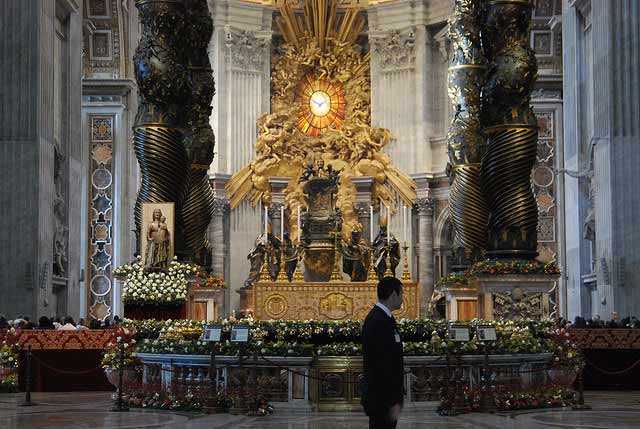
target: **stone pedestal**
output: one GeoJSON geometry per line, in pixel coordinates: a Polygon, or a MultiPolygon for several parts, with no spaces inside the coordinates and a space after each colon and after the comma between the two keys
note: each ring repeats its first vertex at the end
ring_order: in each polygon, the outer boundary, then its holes
{"type": "Polygon", "coordinates": [[[444,286],[441,290],[445,297],[446,305],[446,319],[452,321],[464,321],[471,320],[478,317],[481,298],[478,293],[477,284],[463,286],[457,285],[444,286]]]}
{"type": "Polygon", "coordinates": [[[211,321],[216,320],[221,316],[224,307],[224,297],[225,299],[224,289],[202,288],[194,288],[189,291],[187,301],[187,319],[211,321]]]}
{"type": "Polygon", "coordinates": [[[538,319],[550,316],[554,310],[553,306],[555,289],[558,276],[542,274],[515,274],[511,275],[481,275],[477,276],[479,307],[479,317],[487,320],[527,318],[538,319]]]}

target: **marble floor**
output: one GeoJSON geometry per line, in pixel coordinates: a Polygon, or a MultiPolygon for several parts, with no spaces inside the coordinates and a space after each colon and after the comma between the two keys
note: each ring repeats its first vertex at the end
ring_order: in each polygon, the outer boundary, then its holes
{"type": "MultiPolygon", "coordinates": [[[[30,407],[20,407],[23,395],[0,394],[0,429],[100,429],[104,428],[131,429],[137,428],[216,429],[358,429],[367,427],[367,417],[356,413],[313,413],[303,414],[279,413],[263,418],[225,415],[197,415],[146,410],[133,410],[123,413],[108,412],[112,404],[109,393],[34,393],[32,399],[37,405],[30,407]]],[[[589,411],[575,411],[562,409],[493,414],[472,413],[454,417],[441,417],[432,412],[404,412],[397,428],[404,429],[438,428],[443,429],[540,429],[544,428],[575,429],[640,429],[640,392],[587,392],[586,401],[593,409],[589,411]]]]}

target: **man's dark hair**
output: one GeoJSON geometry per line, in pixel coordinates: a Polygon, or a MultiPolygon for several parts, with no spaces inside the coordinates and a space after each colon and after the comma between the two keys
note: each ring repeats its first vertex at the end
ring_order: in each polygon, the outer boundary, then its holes
{"type": "Polygon", "coordinates": [[[401,281],[394,277],[385,277],[381,280],[379,282],[377,286],[377,295],[379,300],[385,300],[389,298],[394,291],[398,294],[400,294],[403,285],[401,281]]]}
{"type": "Polygon", "coordinates": [[[66,316],[64,319],[64,324],[70,324],[75,325],[74,320],[71,316],[66,316]]]}

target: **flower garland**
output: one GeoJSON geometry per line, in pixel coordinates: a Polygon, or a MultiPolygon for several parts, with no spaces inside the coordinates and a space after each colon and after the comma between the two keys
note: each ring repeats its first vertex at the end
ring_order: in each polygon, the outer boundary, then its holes
{"type": "MultiPolygon", "coordinates": [[[[555,322],[551,320],[524,320],[490,321],[474,320],[466,323],[470,328],[470,340],[465,342],[454,342],[447,339],[448,323],[442,320],[420,319],[415,320],[401,319],[398,323],[398,330],[402,339],[406,355],[443,355],[447,353],[464,354],[475,354],[486,351],[493,354],[559,353],[557,343],[553,341],[555,322]],[[477,338],[475,328],[479,325],[496,327],[497,341],[485,345],[477,338]]],[[[248,351],[256,351],[266,356],[348,356],[361,354],[361,321],[256,321],[252,319],[224,319],[217,322],[222,325],[222,340],[214,346],[217,355],[238,355],[241,346],[229,341],[232,327],[237,324],[249,326],[249,343],[242,346],[248,351]]],[[[190,354],[206,354],[210,352],[209,344],[201,339],[206,322],[185,320],[163,322],[154,320],[136,321],[127,320],[124,325],[137,332],[138,341],[136,351],[147,353],[190,354]]],[[[574,343],[562,343],[562,352],[565,360],[579,354],[574,343]]]]}
{"type": "Polygon", "coordinates": [[[132,263],[117,267],[114,271],[115,276],[123,280],[122,299],[125,304],[141,306],[150,304],[155,305],[176,306],[185,303],[189,281],[198,271],[197,265],[186,263],[181,263],[175,258],[170,262],[166,271],[147,271],[143,265],[140,257],[132,263]]]}
{"type": "Polygon", "coordinates": [[[472,265],[465,274],[468,276],[475,276],[479,274],[499,275],[502,274],[551,274],[555,275],[560,274],[560,270],[555,262],[543,263],[536,260],[516,260],[489,260],[479,261],[472,265]]]}
{"type": "Polygon", "coordinates": [[[200,268],[197,273],[195,280],[192,285],[195,288],[203,288],[220,290],[228,288],[223,278],[206,272],[200,268]]]}

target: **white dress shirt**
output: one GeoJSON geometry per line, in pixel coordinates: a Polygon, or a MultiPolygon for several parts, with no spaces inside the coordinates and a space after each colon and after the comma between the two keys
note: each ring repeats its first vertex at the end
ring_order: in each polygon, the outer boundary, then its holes
{"type": "Polygon", "coordinates": [[[383,304],[379,302],[377,302],[376,305],[377,306],[381,308],[390,318],[393,318],[393,316],[390,310],[383,304]]]}

